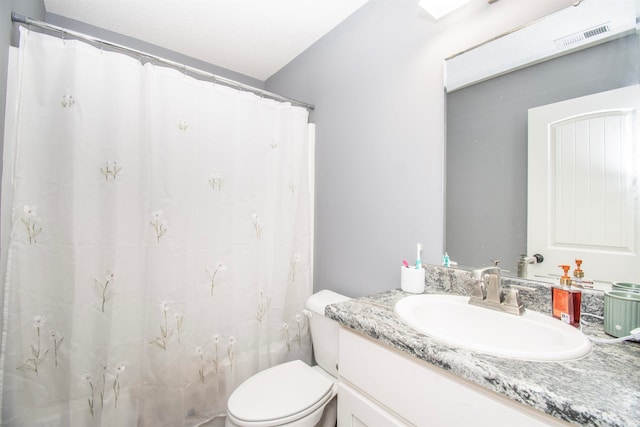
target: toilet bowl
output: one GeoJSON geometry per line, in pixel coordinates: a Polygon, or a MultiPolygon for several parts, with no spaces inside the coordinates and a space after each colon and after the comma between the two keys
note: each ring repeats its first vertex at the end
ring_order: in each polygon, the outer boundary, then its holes
{"type": "Polygon", "coordinates": [[[347,297],[325,289],[313,295],[306,302],[307,309],[311,312],[310,323],[313,348],[318,365],[312,367],[301,361],[296,360],[271,367],[254,375],[241,384],[229,397],[227,415],[225,423],[226,427],[263,427],[280,426],[293,427],[336,426],[336,417],[337,371],[336,367],[338,352],[338,324],[324,316],[324,306],[346,300],[347,297]]]}
{"type": "Polygon", "coordinates": [[[239,386],[228,400],[227,420],[231,422],[230,426],[259,427],[284,426],[315,426],[321,418],[325,405],[336,396],[336,388],[335,379],[326,374],[318,367],[310,367],[302,361],[297,360],[279,365],[263,371],[250,378],[239,386]]]}

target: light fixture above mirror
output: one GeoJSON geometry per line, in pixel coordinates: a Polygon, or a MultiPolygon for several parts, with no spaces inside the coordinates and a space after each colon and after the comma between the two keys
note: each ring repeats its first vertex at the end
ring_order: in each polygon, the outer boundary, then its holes
{"type": "Polygon", "coordinates": [[[446,61],[445,82],[446,90],[450,92],[512,71],[632,33],[636,31],[636,4],[632,1],[601,2],[593,1],[581,4],[577,7],[569,7],[537,21],[534,25],[530,24],[451,56],[446,61]]]}

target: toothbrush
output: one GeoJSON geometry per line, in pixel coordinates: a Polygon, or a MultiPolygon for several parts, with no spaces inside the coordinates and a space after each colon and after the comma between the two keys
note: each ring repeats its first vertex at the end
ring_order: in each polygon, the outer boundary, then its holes
{"type": "Polygon", "coordinates": [[[409,268],[409,263],[405,260],[402,261],[404,267],[407,268],[409,268]]]}
{"type": "Polygon", "coordinates": [[[419,243],[417,245],[417,250],[416,261],[415,265],[416,269],[418,269],[422,267],[421,258],[422,245],[423,244],[419,243]]]}

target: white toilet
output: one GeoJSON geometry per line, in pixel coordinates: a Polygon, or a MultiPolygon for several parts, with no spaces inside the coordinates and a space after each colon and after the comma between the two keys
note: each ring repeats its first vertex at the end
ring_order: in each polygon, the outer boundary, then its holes
{"type": "Polygon", "coordinates": [[[328,290],[323,290],[309,297],[306,302],[306,307],[311,313],[310,320],[311,334],[315,358],[319,365],[311,367],[300,360],[288,362],[261,371],[245,381],[233,392],[228,401],[226,426],[259,427],[281,426],[292,427],[333,427],[336,423],[337,364],[338,358],[338,323],[324,316],[324,309],[326,305],[348,300],[349,298],[328,290]]]}

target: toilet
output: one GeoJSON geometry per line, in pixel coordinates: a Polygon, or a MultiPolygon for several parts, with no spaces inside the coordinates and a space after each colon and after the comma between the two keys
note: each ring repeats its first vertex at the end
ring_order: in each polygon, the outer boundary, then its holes
{"type": "Polygon", "coordinates": [[[336,423],[337,393],[338,323],[324,316],[325,306],[350,299],[329,290],[323,290],[310,296],[306,302],[306,308],[311,312],[310,325],[314,355],[318,365],[312,367],[301,361],[296,360],[271,367],[254,375],[242,383],[229,397],[225,427],[260,427],[282,426],[291,427],[333,427],[336,423]]]}

